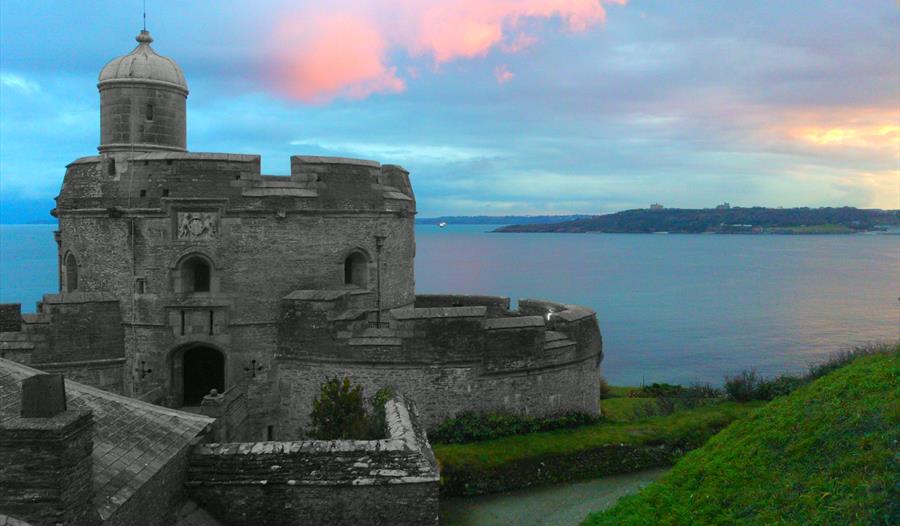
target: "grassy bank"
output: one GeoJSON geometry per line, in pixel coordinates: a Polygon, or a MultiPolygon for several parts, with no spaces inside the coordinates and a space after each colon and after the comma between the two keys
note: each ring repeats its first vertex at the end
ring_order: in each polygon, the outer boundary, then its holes
{"type": "Polygon", "coordinates": [[[750,416],[734,423],[699,449],[682,458],[668,475],[636,496],[623,498],[615,508],[589,517],[584,524],[591,526],[620,525],[789,524],[900,524],[900,466],[895,452],[900,439],[900,360],[897,351],[861,357],[782,398],[778,398],[750,416]]]}
{"type": "Polygon", "coordinates": [[[727,402],[678,412],[671,415],[645,418],[632,422],[608,422],[578,428],[506,437],[501,439],[465,444],[434,444],[434,451],[441,465],[441,491],[447,495],[472,495],[635,471],[652,467],[670,465],[686,451],[700,446],[716,433],[735,420],[748,414],[762,403],[742,404],[727,402]]]}

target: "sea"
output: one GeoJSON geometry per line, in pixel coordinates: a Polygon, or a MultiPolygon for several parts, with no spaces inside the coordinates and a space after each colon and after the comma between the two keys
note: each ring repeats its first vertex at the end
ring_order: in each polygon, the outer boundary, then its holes
{"type": "MultiPolygon", "coordinates": [[[[466,293],[510,296],[514,307],[519,298],[535,298],[588,306],[596,311],[603,338],[602,375],[613,385],[637,385],[654,382],[722,384],[726,376],[752,369],[763,375],[798,373],[834,353],[859,345],[900,340],[900,235],[841,235],[795,236],[782,235],[508,234],[490,233],[498,225],[451,225],[417,225],[416,285],[417,293],[466,293]]],[[[24,312],[32,312],[43,294],[58,291],[56,244],[53,238],[54,225],[0,225],[0,302],[22,302],[24,312]]]]}

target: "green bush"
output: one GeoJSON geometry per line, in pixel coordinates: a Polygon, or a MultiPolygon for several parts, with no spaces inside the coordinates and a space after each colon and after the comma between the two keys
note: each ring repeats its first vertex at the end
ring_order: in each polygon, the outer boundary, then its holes
{"type": "Polygon", "coordinates": [[[859,357],[877,354],[896,352],[900,349],[900,343],[895,344],[876,344],[857,347],[831,355],[824,362],[810,366],[808,372],[801,377],[790,375],[783,375],[773,378],[764,378],[754,370],[745,370],[735,376],[726,377],[725,389],[729,397],[734,400],[740,402],[755,400],[770,400],[790,393],[802,386],[843,367],[859,357]]]}
{"type": "Polygon", "coordinates": [[[550,430],[574,428],[597,423],[603,420],[602,416],[579,412],[571,412],[556,416],[540,418],[502,413],[464,412],[453,418],[446,419],[428,434],[431,441],[435,443],[463,443],[490,440],[507,436],[518,435],[550,430]]]}
{"type": "Polygon", "coordinates": [[[383,438],[385,434],[386,417],[385,410],[385,406],[386,402],[395,396],[395,390],[391,387],[384,387],[377,391],[372,400],[372,415],[369,426],[369,435],[373,438],[383,438]]]}
{"type": "Polygon", "coordinates": [[[323,440],[350,439],[366,440],[384,438],[385,414],[384,404],[395,394],[392,388],[381,388],[371,400],[371,414],[367,411],[362,387],[358,385],[353,386],[347,377],[342,380],[333,377],[322,384],[319,397],[314,400],[311,416],[312,429],[306,434],[312,438],[323,440]]]}

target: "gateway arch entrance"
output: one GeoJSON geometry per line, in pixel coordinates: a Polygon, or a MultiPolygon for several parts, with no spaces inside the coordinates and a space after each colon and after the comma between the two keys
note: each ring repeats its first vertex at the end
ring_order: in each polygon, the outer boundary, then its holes
{"type": "Polygon", "coordinates": [[[212,389],[216,389],[220,393],[224,391],[225,383],[225,362],[223,354],[218,350],[212,347],[201,345],[197,345],[184,350],[182,356],[182,381],[183,395],[182,406],[200,406],[204,396],[209,394],[212,389]]]}

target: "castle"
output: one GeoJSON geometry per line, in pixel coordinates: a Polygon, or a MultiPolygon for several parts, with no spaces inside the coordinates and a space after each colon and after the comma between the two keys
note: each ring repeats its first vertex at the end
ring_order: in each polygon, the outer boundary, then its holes
{"type": "Polygon", "coordinates": [[[291,176],[262,175],[258,155],[188,152],[186,138],[188,84],[179,65],[153,51],[150,33],[141,30],[134,51],[109,62],[99,73],[101,132],[99,154],[70,162],[53,214],[58,218],[59,294],[45,295],[36,314],[22,314],[19,305],[4,305],[0,311],[0,357],[149,404],[204,413],[221,420],[216,441],[300,441],[308,428],[312,402],[326,378],[347,376],[370,395],[383,386],[392,386],[412,404],[424,429],[468,409],[544,415],[576,410],[597,413],[599,401],[598,368],[603,355],[596,314],[588,308],[545,301],[521,300],[513,311],[507,297],[416,294],[414,274],[416,201],[408,172],[399,166],[348,158],[291,156],[291,176]]]}

